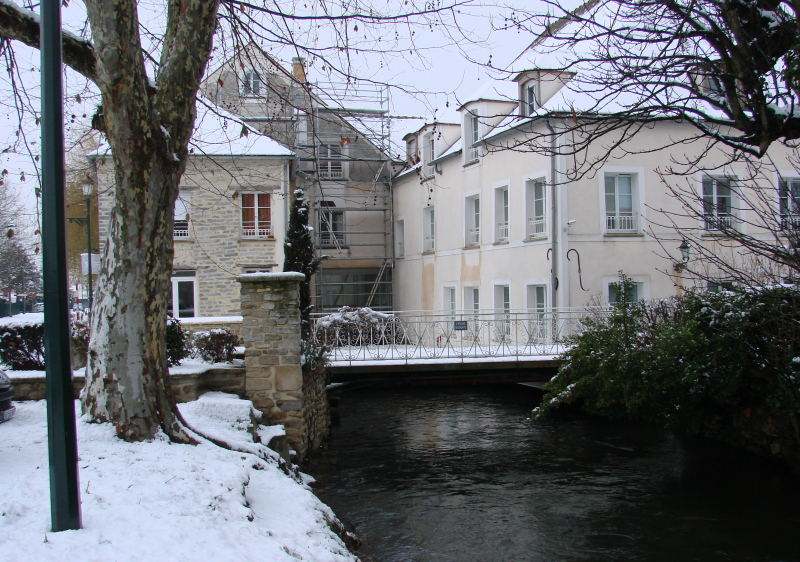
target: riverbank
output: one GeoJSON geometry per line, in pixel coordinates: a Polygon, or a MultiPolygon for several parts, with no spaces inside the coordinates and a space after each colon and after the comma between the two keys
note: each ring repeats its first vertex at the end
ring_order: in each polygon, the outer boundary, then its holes
{"type": "Polygon", "coordinates": [[[287,467],[276,453],[263,445],[283,429],[278,426],[253,426],[251,402],[221,393],[207,393],[197,400],[179,406],[189,425],[211,438],[229,444],[234,450],[224,449],[201,438],[197,446],[173,444],[165,438],[143,443],[127,443],[115,437],[114,426],[77,421],[82,530],[50,533],[50,502],[45,401],[17,402],[17,416],[0,425],[0,464],[3,473],[0,491],[0,559],[60,562],[67,559],[130,561],[153,560],[284,561],[355,561],[338,535],[341,528],[333,512],[310,491],[311,478],[287,467]]]}

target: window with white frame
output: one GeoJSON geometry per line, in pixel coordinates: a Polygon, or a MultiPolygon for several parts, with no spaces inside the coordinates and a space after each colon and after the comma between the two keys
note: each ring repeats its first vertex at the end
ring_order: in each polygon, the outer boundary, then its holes
{"type": "Polygon", "coordinates": [[[715,231],[734,228],[734,195],[731,177],[703,177],[702,184],[703,210],[703,220],[704,230],[715,231]]]}
{"type": "Polygon", "coordinates": [[[174,225],[173,230],[174,238],[179,239],[186,239],[190,237],[190,210],[191,194],[188,192],[180,191],[174,206],[174,225]]]}
{"type": "Polygon", "coordinates": [[[527,285],[527,303],[529,314],[529,341],[542,341],[546,339],[547,329],[546,317],[545,313],[547,309],[547,286],[542,284],[540,285],[527,285]]]}
{"type": "Polygon", "coordinates": [[[398,220],[396,223],[395,233],[396,251],[396,257],[405,257],[405,251],[404,220],[398,220]]]}
{"type": "Polygon", "coordinates": [[[423,211],[423,252],[431,252],[435,251],[435,211],[433,206],[427,207],[423,211]]]}
{"type": "Polygon", "coordinates": [[[800,228],[800,178],[782,178],[779,183],[780,209],[781,224],[783,229],[796,229],[800,228]]]}
{"type": "Polygon", "coordinates": [[[480,310],[480,294],[479,287],[466,287],[464,290],[464,310],[477,314],[480,310]]]}
{"type": "Polygon", "coordinates": [[[323,179],[339,179],[345,177],[344,149],[337,144],[319,144],[317,148],[318,164],[318,176],[323,179]]]}
{"type": "Polygon", "coordinates": [[[271,195],[268,193],[246,193],[241,195],[241,207],[242,237],[247,238],[263,238],[272,236],[271,211],[271,195]]]}
{"type": "Polygon", "coordinates": [[[535,81],[528,81],[523,88],[523,116],[529,116],[533,115],[538,107],[538,101],[537,90],[535,81]]]}
{"type": "Polygon", "coordinates": [[[478,194],[465,199],[465,246],[469,247],[480,245],[480,198],[478,194]]]}
{"type": "Polygon", "coordinates": [[[419,157],[417,143],[417,137],[415,136],[407,139],[407,160],[408,164],[412,166],[419,162],[419,157]]]}
{"type": "Polygon", "coordinates": [[[511,319],[510,314],[511,310],[510,297],[510,286],[505,284],[494,286],[495,335],[501,339],[506,339],[511,334],[511,319]]]}
{"type": "Polygon", "coordinates": [[[495,188],[495,241],[503,243],[509,241],[509,191],[508,186],[495,188]]]}
{"type": "MultiPolygon", "coordinates": [[[[330,206],[319,208],[318,215],[318,227],[320,246],[341,246],[345,244],[345,216],[344,211],[335,209],[330,206]]],[[[321,203],[328,203],[325,200],[321,203]]]]}
{"type": "Polygon", "coordinates": [[[547,236],[546,202],[547,185],[543,177],[540,179],[526,181],[526,235],[528,239],[543,238],[547,236]]]}
{"type": "Polygon", "coordinates": [[[253,267],[243,267],[243,273],[247,274],[254,273],[268,273],[272,272],[272,266],[257,266],[253,267]]]}
{"type": "Polygon", "coordinates": [[[259,95],[262,91],[262,81],[258,72],[253,69],[248,69],[243,73],[242,88],[241,94],[246,95],[259,95]]]}
{"type": "Polygon", "coordinates": [[[423,172],[425,177],[429,177],[434,175],[434,168],[431,163],[435,158],[435,150],[434,137],[433,133],[426,133],[423,137],[423,144],[422,148],[423,152],[423,172]]]}
{"type": "Polygon", "coordinates": [[[479,117],[471,113],[467,113],[466,119],[467,128],[465,137],[466,141],[466,147],[465,154],[467,163],[477,161],[479,157],[478,147],[476,145],[480,139],[479,117]]]}
{"type": "Polygon", "coordinates": [[[606,173],[605,178],[605,227],[607,232],[637,232],[639,228],[639,219],[638,214],[635,210],[635,175],[629,174],[606,173]]]}
{"type": "Polygon", "coordinates": [[[443,288],[443,312],[447,315],[452,319],[456,314],[457,310],[456,291],[456,287],[448,286],[443,288]]]}
{"type": "Polygon", "coordinates": [[[172,287],[168,304],[168,311],[173,318],[189,318],[197,316],[196,304],[198,300],[196,273],[194,270],[178,270],[173,272],[171,280],[172,287]]]}

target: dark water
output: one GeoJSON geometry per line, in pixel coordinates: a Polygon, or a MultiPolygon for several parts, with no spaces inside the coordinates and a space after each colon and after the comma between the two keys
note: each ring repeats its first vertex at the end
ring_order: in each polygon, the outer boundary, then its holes
{"type": "Polygon", "coordinates": [[[357,554],[367,561],[553,561],[557,560],[772,561],[800,560],[800,478],[767,462],[698,438],[679,437],[646,426],[573,416],[528,425],[523,421],[540,395],[522,387],[461,387],[428,389],[385,389],[344,393],[341,400],[341,423],[334,429],[329,451],[314,461],[307,470],[319,480],[318,494],[364,541],[357,554]]]}

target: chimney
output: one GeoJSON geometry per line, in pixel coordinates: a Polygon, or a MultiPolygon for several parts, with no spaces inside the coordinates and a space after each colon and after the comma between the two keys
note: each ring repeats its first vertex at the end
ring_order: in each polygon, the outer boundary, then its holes
{"type": "Polygon", "coordinates": [[[305,59],[300,57],[293,57],[292,62],[292,74],[295,79],[304,85],[307,81],[304,65],[305,59]]]}

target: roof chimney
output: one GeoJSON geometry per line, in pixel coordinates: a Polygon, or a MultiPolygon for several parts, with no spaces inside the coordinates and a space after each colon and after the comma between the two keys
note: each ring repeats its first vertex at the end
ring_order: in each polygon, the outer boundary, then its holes
{"type": "Polygon", "coordinates": [[[304,65],[305,59],[301,57],[294,57],[292,60],[292,74],[295,79],[299,82],[303,84],[307,82],[305,70],[304,65]]]}

